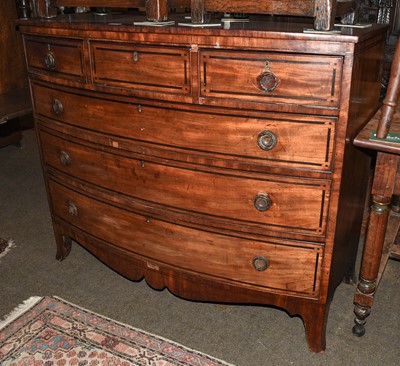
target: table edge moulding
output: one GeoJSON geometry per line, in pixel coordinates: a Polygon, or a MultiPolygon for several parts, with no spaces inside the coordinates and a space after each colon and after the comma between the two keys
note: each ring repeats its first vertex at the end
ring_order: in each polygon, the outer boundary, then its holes
{"type": "Polygon", "coordinates": [[[303,32],[313,26],[313,19],[282,18],[250,13],[248,21],[216,26],[189,27],[185,25],[185,13],[169,12],[169,25],[149,26],[146,11],[136,10],[110,12],[101,16],[92,12],[60,14],[52,18],[37,17],[17,20],[24,46],[38,140],[57,246],[56,259],[63,260],[69,255],[73,241],[80,244],[117,272],[134,281],[145,279],[154,289],[168,288],[173,294],[189,300],[276,306],[302,318],[310,351],[324,351],[328,310],[336,288],[343,280],[352,281],[365,201],[370,161],[369,156],[353,146],[352,139],[378,109],[386,27],[375,24],[365,28],[344,28],[332,33],[303,32]]]}

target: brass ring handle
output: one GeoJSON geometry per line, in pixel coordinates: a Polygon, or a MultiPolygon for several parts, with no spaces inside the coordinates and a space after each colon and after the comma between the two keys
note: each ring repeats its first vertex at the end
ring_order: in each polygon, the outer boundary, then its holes
{"type": "Polygon", "coordinates": [[[267,151],[272,149],[277,145],[278,139],[276,135],[271,131],[267,130],[266,130],[259,132],[258,139],[258,144],[261,149],[267,151]]]}
{"type": "Polygon", "coordinates": [[[278,79],[275,74],[270,71],[266,71],[264,72],[258,76],[258,82],[260,87],[263,91],[270,92],[274,91],[277,88],[278,84],[278,79]]]}
{"type": "Polygon", "coordinates": [[[69,201],[68,204],[68,213],[72,216],[76,216],[78,215],[78,211],[77,207],[73,202],[69,201]]]}
{"type": "Polygon", "coordinates": [[[68,153],[67,152],[62,150],[63,151],[60,151],[59,159],[61,163],[65,166],[69,165],[71,163],[71,159],[68,153]]]}
{"type": "Polygon", "coordinates": [[[62,102],[59,100],[55,98],[52,102],[52,108],[55,114],[60,115],[64,112],[64,108],[62,102]]]}
{"type": "Polygon", "coordinates": [[[267,194],[258,194],[254,199],[254,206],[258,211],[263,212],[267,211],[272,205],[272,202],[270,198],[267,194]]]}
{"type": "Polygon", "coordinates": [[[133,60],[134,62],[138,62],[139,60],[139,53],[138,51],[134,51],[133,54],[133,60]]]}
{"type": "Polygon", "coordinates": [[[252,264],[254,268],[258,271],[265,271],[269,266],[269,261],[263,256],[255,256],[252,261],[252,264]]]}
{"type": "Polygon", "coordinates": [[[55,59],[54,55],[50,52],[48,52],[45,57],[44,60],[44,61],[46,68],[51,70],[55,69],[56,63],[55,64],[55,59]]]}

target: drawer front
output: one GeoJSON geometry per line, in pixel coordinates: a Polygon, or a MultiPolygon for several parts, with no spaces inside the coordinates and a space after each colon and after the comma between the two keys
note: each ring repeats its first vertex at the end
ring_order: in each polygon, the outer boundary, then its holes
{"type": "Polygon", "coordinates": [[[33,83],[32,87],[36,114],[85,128],[116,136],[126,137],[158,146],[189,151],[191,156],[196,155],[212,154],[215,159],[236,161],[240,161],[257,165],[300,168],[327,171],[331,170],[334,145],[336,119],[316,116],[271,115],[264,118],[255,118],[192,112],[173,109],[126,103],[71,93],[33,83]],[[104,119],[105,123],[98,123],[104,119]]]}
{"type": "Polygon", "coordinates": [[[132,88],[135,90],[156,91],[175,94],[190,94],[190,54],[189,49],[185,48],[171,47],[154,47],[132,44],[126,44],[122,45],[96,42],[93,42],[91,46],[93,65],[93,71],[94,83],[106,86],[113,86],[127,88],[132,88]]]}
{"type": "Polygon", "coordinates": [[[200,94],[206,103],[208,98],[231,98],[238,101],[260,102],[264,103],[293,104],[304,106],[339,108],[340,84],[342,70],[342,57],[258,52],[235,52],[211,50],[203,50],[200,54],[200,94]]]}
{"type": "Polygon", "coordinates": [[[164,263],[192,271],[250,285],[262,286],[274,290],[311,296],[317,295],[319,288],[321,263],[323,254],[321,247],[307,244],[297,247],[288,242],[265,242],[253,241],[196,230],[141,216],[129,211],[120,209],[67,188],[49,179],[49,188],[53,212],[64,220],[96,237],[147,258],[149,268],[157,268],[153,261],[164,263]]]}
{"type": "Polygon", "coordinates": [[[172,210],[185,210],[191,215],[210,215],[212,219],[217,221],[232,220],[236,222],[285,233],[303,233],[320,236],[325,234],[330,187],[330,181],[286,178],[264,174],[256,178],[214,173],[196,170],[192,170],[133,159],[122,155],[123,151],[111,149],[107,152],[66,140],[42,131],[40,137],[44,163],[82,180],[147,201],[151,205],[161,204],[172,210]]]}
{"type": "Polygon", "coordinates": [[[32,73],[47,75],[59,78],[82,82],[86,82],[85,66],[83,52],[83,42],[78,40],[50,38],[51,37],[29,37],[25,36],[26,55],[28,67],[28,71],[32,73]]]}

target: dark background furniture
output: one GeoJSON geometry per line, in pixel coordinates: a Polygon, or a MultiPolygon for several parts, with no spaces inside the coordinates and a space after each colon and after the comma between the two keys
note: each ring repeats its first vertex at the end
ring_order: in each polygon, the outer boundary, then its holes
{"type": "MultiPolygon", "coordinates": [[[[205,15],[206,12],[252,13],[275,15],[306,17],[314,18],[314,26],[316,30],[331,30],[334,25],[335,18],[343,16],[355,10],[356,6],[356,1],[352,0],[317,0],[313,1],[305,0],[273,0],[269,1],[247,0],[232,0],[228,1],[218,0],[174,0],[170,1],[164,0],[152,0],[146,2],[143,0],[50,0],[54,6],[70,6],[117,7],[123,7],[128,8],[139,7],[146,8],[148,19],[162,21],[168,17],[168,8],[191,8],[192,23],[202,23],[206,22],[205,15]]],[[[42,4],[45,0],[37,0],[42,4]]]]}
{"type": "Polygon", "coordinates": [[[0,53],[1,57],[0,68],[0,147],[10,144],[19,143],[22,137],[21,131],[20,118],[31,114],[31,107],[26,69],[24,61],[21,37],[16,28],[17,10],[15,0],[4,0],[0,2],[0,53]]]}

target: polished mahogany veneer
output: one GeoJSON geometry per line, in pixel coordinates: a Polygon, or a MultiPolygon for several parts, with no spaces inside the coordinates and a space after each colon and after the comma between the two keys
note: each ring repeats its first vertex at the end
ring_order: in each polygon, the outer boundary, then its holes
{"type": "Polygon", "coordinates": [[[325,328],[329,305],[338,283],[352,277],[362,218],[369,165],[368,157],[352,147],[352,139],[378,108],[385,27],[376,25],[363,29],[343,29],[341,33],[320,34],[303,32],[313,23],[302,24],[295,20],[255,16],[245,23],[233,23],[228,27],[194,28],[177,25],[185,18],[176,14],[170,17],[176,24],[165,27],[133,26],[134,22],[146,20],[142,15],[114,13],[100,17],[90,13],[66,15],[51,19],[30,19],[18,22],[24,41],[38,137],[57,244],[57,258],[62,260],[69,254],[72,240],[82,245],[119,273],[133,280],[145,279],[155,289],[167,288],[176,295],[195,300],[278,306],[303,318],[310,350],[318,352],[325,348],[325,328]]]}

